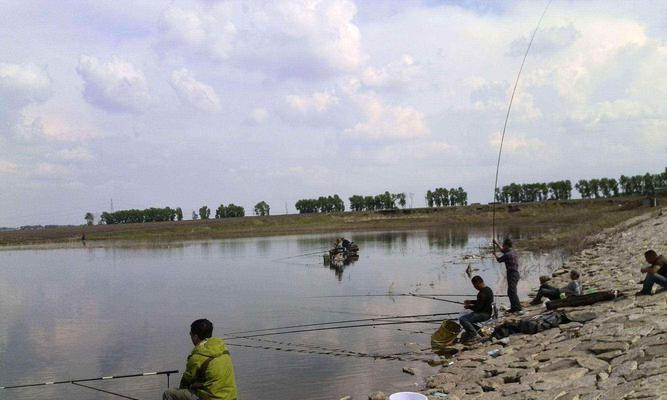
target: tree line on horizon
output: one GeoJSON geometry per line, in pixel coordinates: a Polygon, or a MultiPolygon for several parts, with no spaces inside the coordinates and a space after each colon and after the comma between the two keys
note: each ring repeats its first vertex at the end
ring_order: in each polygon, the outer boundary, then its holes
{"type": "MultiPolygon", "coordinates": [[[[643,175],[627,176],[623,175],[617,180],[613,178],[605,178],[581,179],[574,184],[569,179],[545,183],[511,183],[495,190],[495,201],[502,203],[521,203],[571,199],[573,188],[578,191],[582,199],[601,198],[636,195],[654,195],[658,189],[667,188],[667,167],[664,172],[656,174],[647,173],[643,175]]],[[[143,210],[133,209],[102,213],[98,224],[115,224],[157,222],[183,220],[183,213],[181,207],[173,208],[169,207],[159,208],[152,207],[143,210]]],[[[385,192],[373,196],[355,195],[349,197],[350,211],[376,211],[406,208],[406,194],[385,192]]],[[[295,204],[295,208],[300,214],[345,212],[345,204],[338,194],[321,196],[316,199],[300,199],[295,204]]],[[[425,198],[428,207],[441,207],[467,205],[467,193],[462,187],[456,188],[437,188],[427,191],[425,198]]],[[[245,216],[244,208],[231,203],[226,206],[222,204],[215,210],[214,218],[219,219],[245,216]]],[[[256,216],[270,216],[270,206],[264,200],[255,205],[253,211],[256,216]]],[[[211,209],[205,205],[192,213],[192,219],[210,219],[211,209]]],[[[84,217],[87,224],[91,226],[94,222],[94,215],[88,211],[84,217]]]]}
{"type": "Polygon", "coordinates": [[[460,206],[467,205],[467,200],[468,194],[463,188],[460,187],[456,188],[452,188],[448,189],[444,188],[437,188],[433,190],[428,190],[425,196],[425,199],[428,207],[435,207],[460,206]]]}
{"type": "Polygon", "coordinates": [[[667,187],[667,167],[664,172],[657,174],[647,173],[643,175],[627,176],[623,175],[617,180],[613,178],[604,178],[582,179],[576,182],[573,187],[572,182],[568,180],[545,183],[536,183],[520,184],[512,183],[501,188],[496,188],[495,201],[502,203],[516,203],[535,202],[551,200],[568,200],[572,198],[572,189],[576,189],[582,199],[608,198],[621,196],[642,195],[655,195],[657,189],[667,187]]]}

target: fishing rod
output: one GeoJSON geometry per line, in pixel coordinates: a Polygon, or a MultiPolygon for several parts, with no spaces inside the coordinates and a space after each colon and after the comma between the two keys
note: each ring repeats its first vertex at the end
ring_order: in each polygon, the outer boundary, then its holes
{"type": "Polygon", "coordinates": [[[503,126],[498,156],[494,187],[492,214],[492,221],[493,239],[496,240],[496,193],[498,189],[498,181],[501,158],[506,131],[514,98],[518,85],[518,83],[531,47],[537,32],[548,9],[552,1],[553,0],[549,0],[533,32],[523,57],[514,85],[510,98],[503,126]]]}
{"type": "Polygon", "coordinates": [[[449,303],[462,305],[466,304],[463,302],[456,301],[452,300],[442,299],[441,298],[424,295],[413,294],[412,292],[411,296],[421,298],[435,300],[449,303]]]}
{"type": "Polygon", "coordinates": [[[317,251],[315,251],[308,253],[300,254],[298,255],[278,258],[271,261],[279,261],[296,258],[313,255],[317,254],[321,254],[324,250],[328,250],[330,247],[328,246],[326,247],[321,249],[317,251]]]}
{"type": "Polygon", "coordinates": [[[224,338],[225,340],[242,339],[275,335],[289,334],[294,333],[300,333],[322,331],[338,329],[345,329],[365,327],[370,327],[390,325],[413,324],[431,323],[435,322],[439,323],[443,321],[439,319],[425,319],[427,320],[407,321],[396,321],[384,322],[369,324],[359,324],[340,326],[318,327],[320,328],[304,329],[266,333],[262,333],[251,335],[239,336],[235,336],[224,338]]]}
{"type": "Polygon", "coordinates": [[[0,386],[0,389],[10,389],[43,386],[63,384],[71,384],[85,382],[120,379],[129,378],[162,375],[167,375],[167,386],[169,386],[169,378],[171,374],[175,374],[179,372],[178,370],[169,370],[167,371],[147,372],[132,374],[122,375],[106,376],[94,378],[77,379],[71,380],[53,381],[37,383],[4,386],[0,386]]]}
{"type": "MultiPolygon", "coordinates": [[[[315,327],[331,325],[344,324],[362,322],[380,321],[396,319],[432,317],[441,316],[446,316],[459,314],[459,312],[448,312],[446,313],[423,314],[409,315],[404,315],[384,317],[379,317],[347,320],[327,322],[319,323],[303,324],[279,327],[231,332],[226,333],[225,335],[237,335],[241,334],[263,332],[298,328],[315,327]]],[[[227,338],[223,335],[223,339],[234,339],[231,337],[227,338]]]]}
{"type": "Polygon", "coordinates": [[[100,392],[106,393],[112,395],[130,400],[140,400],[140,399],[133,397],[114,392],[99,388],[82,384],[77,382],[72,382],[73,385],[85,388],[94,390],[100,392]]]}
{"type": "MultiPolygon", "coordinates": [[[[417,294],[405,293],[399,293],[395,294],[361,294],[339,295],[315,296],[305,297],[308,298],[337,298],[360,297],[399,297],[412,296],[417,294]]],[[[452,297],[476,297],[476,294],[440,294],[424,293],[420,296],[452,297]]],[[[494,297],[509,297],[506,295],[498,294],[494,294],[494,297]]]]}

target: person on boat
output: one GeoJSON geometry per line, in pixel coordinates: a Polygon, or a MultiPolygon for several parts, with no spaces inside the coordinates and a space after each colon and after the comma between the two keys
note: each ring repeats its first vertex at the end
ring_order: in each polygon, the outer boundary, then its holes
{"type": "Polygon", "coordinates": [[[480,276],[474,276],[471,280],[474,287],[478,292],[476,300],[466,300],[463,307],[472,311],[472,312],[462,316],[459,319],[460,324],[464,329],[466,333],[465,343],[473,343],[479,341],[481,338],[477,330],[473,324],[478,322],[482,322],[490,319],[493,312],[493,303],[494,295],[492,290],[488,287],[480,276]]]}
{"type": "Polygon", "coordinates": [[[520,279],[518,254],[513,248],[513,241],[507,237],[503,242],[502,246],[494,239],[493,255],[499,263],[505,263],[508,287],[507,292],[510,302],[510,313],[517,313],[521,311],[522,307],[518,295],[517,286],[520,279]],[[503,254],[499,257],[497,256],[496,247],[498,247],[503,254]]]}
{"type": "Polygon", "coordinates": [[[352,243],[351,241],[345,238],[341,238],[341,243],[343,247],[345,250],[349,250],[350,247],[352,243]]]}
{"type": "Polygon", "coordinates": [[[582,286],[579,280],[581,274],[577,271],[573,270],[569,272],[571,281],[564,287],[559,289],[549,285],[547,283],[551,278],[547,276],[541,276],[540,279],[541,285],[535,298],[531,301],[530,305],[537,305],[542,303],[542,297],[546,297],[550,300],[559,300],[563,294],[567,297],[575,296],[579,296],[583,294],[582,286]]]}
{"type": "Polygon", "coordinates": [[[334,252],[337,253],[343,252],[345,250],[342,243],[342,238],[337,238],[334,247],[334,252]]]}
{"type": "Polygon", "coordinates": [[[658,284],[667,289],[667,258],[661,255],[660,256],[653,250],[647,250],[644,255],[645,259],[649,266],[641,268],[641,272],[646,274],[643,284],[643,289],[636,294],[638,295],[651,295],[654,284],[658,284]]]}
{"type": "Polygon", "coordinates": [[[194,347],[187,360],[186,369],[183,375],[178,389],[168,389],[163,394],[163,400],[206,400],[210,399],[237,400],[237,391],[233,366],[230,354],[226,347],[223,339],[212,337],[213,325],[208,319],[198,319],[191,324],[190,331],[190,337],[194,347]]]}

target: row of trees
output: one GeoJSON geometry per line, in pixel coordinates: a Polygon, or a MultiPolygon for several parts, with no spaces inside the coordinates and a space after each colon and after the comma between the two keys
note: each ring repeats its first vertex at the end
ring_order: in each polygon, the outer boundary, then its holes
{"type": "Polygon", "coordinates": [[[428,207],[437,207],[450,206],[467,205],[467,192],[463,188],[459,187],[460,188],[452,188],[448,189],[444,188],[437,188],[432,191],[428,190],[425,197],[428,207]]]}
{"type": "Polygon", "coordinates": [[[628,176],[622,175],[618,181],[613,178],[603,178],[587,180],[579,180],[575,186],[582,198],[586,199],[591,198],[604,198],[622,195],[654,195],[657,189],[667,187],[667,168],[664,173],[654,174],[647,173],[643,175],[628,176]]]}
{"type": "Polygon", "coordinates": [[[545,183],[540,183],[518,184],[514,183],[496,189],[495,200],[502,203],[529,202],[552,200],[567,200],[571,198],[572,188],[572,183],[568,180],[545,183]]]}
{"type": "MultiPolygon", "coordinates": [[[[245,216],[245,211],[243,207],[235,205],[231,203],[226,206],[222,203],[216,210],[214,216],[215,219],[238,217],[242,217],[245,216]]],[[[192,218],[194,220],[200,219],[202,220],[206,220],[210,219],[211,209],[205,205],[199,208],[199,214],[193,211],[192,218]]]]}
{"type": "MultiPolygon", "coordinates": [[[[183,214],[180,207],[173,209],[169,207],[163,208],[150,208],[142,210],[137,209],[123,210],[112,212],[103,212],[100,217],[99,224],[114,224],[135,223],[158,222],[179,220],[179,221],[183,219],[183,214]]],[[[87,224],[92,225],[94,221],[92,213],[87,213],[85,217],[87,224]]]]}
{"type": "Polygon", "coordinates": [[[403,209],[406,205],[406,193],[392,193],[385,191],[384,193],[373,196],[352,195],[349,199],[351,211],[363,211],[386,210],[398,209],[399,205],[403,209]]]}
{"type": "Polygon", "coordinates": [[[295,203],[295,207],[300,214],[313,213],[322,213],[341,212],[345,211],[345,205],[343,200],[336,194],[332,196],[321,196],[316,199],[303,199],[299,200],[295,203]]]}

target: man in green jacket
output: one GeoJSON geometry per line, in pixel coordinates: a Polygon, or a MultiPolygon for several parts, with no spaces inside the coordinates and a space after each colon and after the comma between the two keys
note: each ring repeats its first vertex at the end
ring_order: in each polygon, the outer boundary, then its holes
{"type": "Polygon", "coordinates": [[[190,335],[194,347],[187,360],[187,364],[178,389],[168,389],[163,394],[163,400],[201,400],[217,399],[226,400],[237,400],[237,392],[233,367],[230,355],[222,339],[212,337],[213,324],[206,319],[198,319],[191,324],[190,335]]]}

